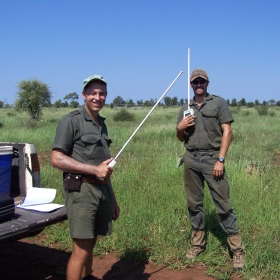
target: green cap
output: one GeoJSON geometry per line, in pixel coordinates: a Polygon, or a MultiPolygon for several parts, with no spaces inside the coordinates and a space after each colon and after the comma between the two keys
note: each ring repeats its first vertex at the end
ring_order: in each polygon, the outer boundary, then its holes
{"type": "Polygon", "coordinates": [[[102,77],[104,76],[97,75],[93,75],[89,77],[84,80],[84,84],[83,87],[85,88],[90,82],[95,80],[98,81],[99,81],[105,84],[106,86],[107,84],[104,78],[102,77]]]}

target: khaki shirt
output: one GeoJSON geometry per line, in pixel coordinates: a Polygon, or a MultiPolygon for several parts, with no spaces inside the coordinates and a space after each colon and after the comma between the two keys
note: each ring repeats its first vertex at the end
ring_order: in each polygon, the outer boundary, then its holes
{"type": "MultiPolygon", "coordinates": [[[[200,107],[195,103],[193,99],[190,102],[190,106],[194,111],[195,121],[195,125],[187,129],[188,134],[184,142],[186,149],[191,150],[196,150],[219,149],[221,145],[222,136],[222,132],[221,125],[228,122],[233,122],[234,120],[230,111],[227,104],[224,99],[218,96],[208,94],[204,101],[200,107]]],[[[183,119],[184,111],[188,109],[187,103],[181,107],[178,119],[178,124],[183,119]]]]}
{"type": "Polygon", "coordinates": [[[109,147],[111,142],[112,142],[108,135],[106,126],[104,122],[105,118],[98,116],[99,126],[96,124],[88,114],[84,106],[83,106],[78,110],[71,112],[62,118],[57,127],[54,143],[52,149],[56,148],[61,149],[69,156],[80,162],[89,164],[98,165],[105,160],[110,158],[109,147]]]}

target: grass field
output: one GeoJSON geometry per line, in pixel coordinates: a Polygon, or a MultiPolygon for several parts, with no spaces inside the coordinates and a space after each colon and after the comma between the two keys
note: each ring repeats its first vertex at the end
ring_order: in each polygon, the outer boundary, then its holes
{"type": "MultiPolygon", "coordinates": [[[[172,269],[181,269],[196,263],[204,263],[208,269],[208,274],[218,279],[231,279],[233,272],[226,241],[226,237],[218,223],[215,208],[206,187],[205,205],[207,228],[207,250],[193,261],[185,260],[185,253],[190,247],[190,237],[191,229],[187,213],[185,192],[183,184],[183,167],[176,168],[177,159],[184,151],[182,143],[177,140],[174,132],[180,107],[168,108],[157,107],[117,160],[112,177],[112,181],[121,210],[121,216],[113,225],[113,233],[111,237],[101,239],[96,248],[96,253],[101,256],[107,252],[116,252],[120,257],[139,262],[151,261],[168,266],[172,269]]],[[[280,193],[280,148],[279,133],[280,111],[277,107],[268,109],[272,113],[266,116],[259,116],[255,109],[231,109],[235,120],[232,126],[233,132],[233,139],[226,158],[226,167],[231,190],[231,201],[237,215],[237,222],[246,247],[246,267],[239,274],[242,279],[280,279],[280,229],[279,225],[280,217],[279,211],[280,193]]],[[[12,108],[0,110],[1,122],[0,141],[27,142],[34,143],[40,157],[42,186],[58,189],[55,203],[63,203],[61,172],[50,167],[50,153],[57,123],[71,109],[67,108],[54,109],[44,108],[41,122],[30,121],[28,115],[15,113],[12,108]]],[[[112,156],[116,155],[123,145],[146,115],[150,109],[128,109],[135,114],[134,122],[114,122],[113,117],[119,110],[103,108],[101,115],[107,118],[106,123],[113,142],[111,149],[112,156]]],[[[71,241],[69,237],[67,223],[63,223],[45,229],[49,238],[44,241],[47,245],[58,241],[61,248],[71,248],[71,241]]]]}

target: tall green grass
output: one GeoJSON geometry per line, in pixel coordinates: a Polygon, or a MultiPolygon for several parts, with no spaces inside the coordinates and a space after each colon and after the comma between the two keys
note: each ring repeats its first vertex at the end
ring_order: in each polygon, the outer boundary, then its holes
{"type": "MultiPolygon", "coordinates": [[[[172,269],[183,269],[194,264],[203,263],[208,267],[208,274],[218,279],[231,279],[234,273],[226,242],[226,237],[218,223],[215,207],[206,187],[205,205],[207,228],[207,250],[194,260],[186,260],[185,255],[191,245],[190,240],[191,227],[188,218],[183,180],[183,168],[176,168],[177,159],[184,151],[182,144],[175,138],[175,128],[180,107],[163,109],[158,107],[150,116],[117,160],[112,177],[112,182],[121,210],[121,215],[113,225],[113,233],[111,237],[101,238],[94,253],[101,256],[108,252],[116,252],[120,258],[141,262],[153,261],[160,265],[166,265],[172,269]]],[[[233,139],[225,162],[231,190],[231,201],[237,215],[237,220],[246,248],[246,265],[243,271],[237,274],[244,279],[280,279],[279,265],[280,261],[280,233],[279,224],[280,218],[279,209],[280,193],[278,189],[280,184],[280,172],[279,110],[274,110],[274,114],[262,116],[254,109],[241,109],[233,111],[235,121],[232,125],[233,139]]],[[[0,109],[1,123],[0,141],[29,142],[34,143],[41,160],[41,177],[43,187],[57,188],[56,203],[63,203],[61,172],[50,167],[49,159],[57,122],[72,109],[66,108],[44,110],[42,120],[38,123],[30,123],[28,115],[13,113],[12,109],[0,109]]],[[[150,109],[128,109],[136,116],[133,122],[114,122],[113,117],[117,110],[104,107],[100,114],[107,118],[106,123],[113,142],[111,148],[112,156],[116,155],[133,132],[146,115],[150,109]]],[[[71,242],[68,232],[67,221],[45,229],[48,238],[43,242],[47,245],[58,241],[62,249],[71,249],[71,242]]]]}

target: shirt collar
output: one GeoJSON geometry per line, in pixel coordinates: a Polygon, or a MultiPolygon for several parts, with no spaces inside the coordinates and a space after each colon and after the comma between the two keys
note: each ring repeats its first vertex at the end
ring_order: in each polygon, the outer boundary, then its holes
{"type": "MultiPolygon", "coordinates": [[[[213,99],[213,95],[212,95],[208,93],[207,94],[203,103],[206,101],[213,99]]],[[[194,98],[190,101],[190,106],[194,106],[195,103],[194,98]]]]}
{"type": "MultiPolygon", "coordinates": [[[[82,105],[80,109],[80,111],[82,115],[86,120],[91,121],[92,121],[92,118],[91,118],[86,110],[84,105],[82,105]]],[[[101,117],[98,113],[98,119],[100,119],[104,121],[107,119],[103,117],[101,117]]]]}

